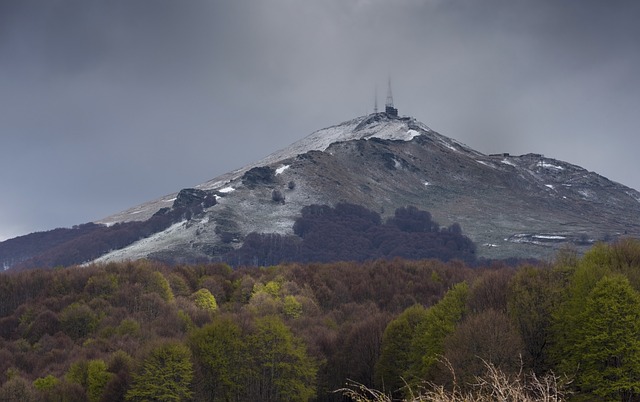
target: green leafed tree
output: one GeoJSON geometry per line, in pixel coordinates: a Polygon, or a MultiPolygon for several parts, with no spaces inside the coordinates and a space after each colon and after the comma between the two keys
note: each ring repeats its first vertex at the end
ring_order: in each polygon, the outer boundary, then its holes
{"type": "MultiPolygon", "coordinates": [[[[580,325],[579,321],[585,306],[585,302],[600,279],[607,275],[612,275],[614,272],[611,266],[609,256],[609,246],[602,244],[598,244],[588,251],[577,263],[576,267],[571,270],[568,276],[568,282],[559,298],[558,306],[552,310],[552,333],[549,353],[551,361],[561,368],[571,367],[573,363],[567,360],[571,355],[571,351],[578,341],[576,328],[580,325]]],[[[562,267],[556,267],[555,272],[559,271],[562,267]]]]}
{"type": "Polygon", "coordinates": [[[129,388],[131,378],[130,374],[134,363],[133,358],[128,354],[122,350],[118,350],[111,355],[108,362],[108,371],[112,374],[108,383],[106,384],[102,393],[101,401],[124,401],[126,392],[129,388]]]}
{"type": "Polygon", "coordinates": [[[106,363],[101,359],[96,359],[89,362],[87,369],[88,370],[87,375],[87,394],[89,401],[94,402],[100,401],[104,390],[107,384],[113,376],[113,374],[108,372],[106,363]]]}
{"type": "Polygon", "coordinates": [[[561,301],[563,284],[558,272],[547,268],[523,267],[518,270],[509,287],[508,312],[509,316],[518,330],[524,343],[524,359],[536,374],[541,375],[547,372],[551,369],[549,358],[549,345],[551,341],[551,314],[561,301]]]}
{"type": "Polygon", "coordinates": [[[99,318],[95,312],[86,304],[82,302],[76,302],[66,307],[60,314],[60,321],[63,331],[73,339],[80,339],[85,337],[91,333],[96,327],[99,321],[99,318]]]}
{"type": "Polygon", "coordinates": [[[170,302],[174,300],[174,296],[169,283],[167,279],[161,273],[157,271],[153,271],[150,275],[146,284],[147,290],[151,292],[156,293],[165,301],[170,302]]]}
{"type": "Polygon", "coordinates": [[[59,382],[58,378],[54,377],[54,376],[50,374],[45,377],[35,379],[33,382],[33,386],[39,391],[47,391],[53,389],[59,382]]]}
{"type": "Polygon", "coordinates": [[[314,362],[307,354],[305,344],[293,335],[290,330],[278,316],[267,316],[256,320],[256,329],[254,334],[250,337],[249,342],[253,357],[253,372],[250,376],[249,380],[250,399],[264,401],[306,401],[315,396],[316,389],[315,383],[317,368],[314,362]]]}
{"type": "Polygon", "coordinates": [[[67,380],[78,385],[82,386],[85,391],[89,401],[99,401],[107,384],[114,375],[108,372],[106,363],[101,359],[89,360],[91,361],[81,360],[71,365],[66,375],[67,380]]]}
{"type": "Polygon", "coordinates": [[[213,312],[213,311],[217,310],[218,306],[216,300],[214,296],[208,289],[202,288],[195,292],[192,296],[192,298],[196,306],[201,309],[213,312]]]}
{"type": "Polygon", "coordinates": [[[461,282],[450,289],[438,303],[428,309],[422,321],[417,325],[415,335],[412,340],[410,357],[411,363],[405,374],[405,379],[410,383],[419,383],[426,379],[430,379],[431,371],[444,351],[444,343],[447,336],[454,332],[456,324],[463,318],[466,310],[466,305],[469,289],[465,282],[461,282]]]}
{"type": "Polygon", "coordinates": [[[296,297],[292,295],[286,295],[283,300],[283,312],[286,317],[293,318],[298,318],[302,315],[303,309],[302,304],[298,301],[296,297]]]}
{"type": "Polygon", "coordinates": [[[380,357],[375,367],[375,379],[376,387],[392,393],[395,397],[401,395],[399,391],[406,385],[402,377],[409,366],[411,362],[411,346],[418,324],[424,320],[428,311],[421,305],[417,304],[408,308],[388,324],[384,332],[382,340],[381,353],[380,357]]]}
{"type": "Polygon", "coordinates": [[[80,360],[71,364],[65,376],[69,382],[81,385],[84,388],[86,388],[88,381],[88,360],[80,360]]]}
{"type": "Polygon", "coordinates": [[[640,295],[633,290],[628,280],[622,275],[604,276],[596,285],[585,301],[585,309],[580,315],[576,329],[576,343],[571,349],[567,364],[572,364],[576,371],[576,382],[581,392],[588,392],[608,400],[630,401],[640,396],[640,295]]]}
{"type": "Polygon", "coordinates": [[[180,343],[172,342],[160,346],[153,350],[144,361],[139,372],[133,375],[133,385],[126,394],[126,400],[133,401],[178,401],[189,400],[193,394],[191,388],[193,376],[193,368],[190,350],[180,343]]]}
{"type": "Polygon", "coordinates": [[[229,318],[219,318],[201,328],[193,331],[189,339],[189,345],[192,351],[197,370],[197,380],[200,397],[205,400],[214,401],[220,401],[241,400],[244,394],[244,385],[250,371],[250,359],[245,339],[239,326],[229,318]]]}

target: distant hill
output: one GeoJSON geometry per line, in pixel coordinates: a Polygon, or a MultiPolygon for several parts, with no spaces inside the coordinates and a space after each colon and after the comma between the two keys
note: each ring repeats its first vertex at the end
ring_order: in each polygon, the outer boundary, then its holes
{"type": "Polygon", "coordinates": [[[485,155],[436,132],[412,118],[377,112],[320,130],[258,162],[217,177],[192,189],[186,189],[132,208],[96,222],[100,230],[87,226],[93,234],[70,229],[67,240],[40,234],[34,234],[0,243],[0,262],[6,269],[29,260],[32,266],[43,254],[51,254],[53,249],[63,250],[83,236],[95,236],[90,242],[103,244],[88,253],[75,255],[74,263],[147,258],[178,262],[215,261],[230,253],[238,253],[250,233],[261,233],[295,237],[294,222],[301,216],[303,208],[312,205],[356,204],[378,213],[385,222],[398,208],[413,207],[429,213],[443,228],[456,224],[476,244],[476,256],[483,258],[549,258],[560,248],[570,246],[582,251],[595,242],[640,235],[640,195],[637,191],[575,165],[536,154],[510,155],[505,153],[485,155]],[[115,230],[129,235],[116,243],[115,230]]]}

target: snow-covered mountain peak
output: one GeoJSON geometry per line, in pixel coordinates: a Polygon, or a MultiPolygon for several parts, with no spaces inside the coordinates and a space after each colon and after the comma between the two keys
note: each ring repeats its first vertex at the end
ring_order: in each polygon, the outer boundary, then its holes
{"type": "MultiPolygon", "coordinates": [[[[399,141],[410,141],[419,136],[427,136],[433,144],[449,151],[460,152],[477,156],[484,155],[455,140],[437,133],[423,123],[411,117],[398,117],[382,112],[359,117],[314,132],[289,146],[273,153],[258,161],[214,178],[194,188],[202,190],[214,190],[220,192],[228,191],[231,184],[239,180],[250,169],[263,166],[281,167],[286,160],[311,151],[324,151],[333,144],[348,141],[377,139],[399,141]]],[[[170,207],[175,199],[177,193],[173,193],[159,199],[143,204],[96,222],[109,225],[118,222],[147,219],[162,208],[170,207]]]]}
{"type": "Polygon", "coordinates": [[[257,162],[256,165],[266,165],[301,154],[311,151],[325,151],[332,143],[355,140],[375,138],[389,140],[399,140],[408,141],[417,136],[435,132],[425,125],[410,117],[397,117],[389,116],[385,113],[376,113],[365,116],[361,116],[345,122],[316,131],[286,148],[276,152],[257,162]]]}
{"type": "Polygon", "coordinates": [[[197,188],[208,190],[217,189],[229,182],[238,178],[248,170],[255,167],[273,165],[281,161],[312,151],[324,151],[333,143],[362,139],[366,140],[374,138],[386,140],[392,140],[409,141],[420,135],[431,135],[437,138],[439,142],[444,142],[447,147],[451,148],[455,145],[467,149],[465,145],[438,134],[422,123],[411,117],[400,117],[390,116],[385,113],[376,113],[362,116],[316,131],[285,148],[277,151],[256,162],[197,186],[197,188]]]}

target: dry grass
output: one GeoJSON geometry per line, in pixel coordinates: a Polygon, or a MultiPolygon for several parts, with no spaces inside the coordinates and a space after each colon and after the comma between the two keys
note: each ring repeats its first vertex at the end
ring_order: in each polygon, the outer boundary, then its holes
{"type": "MultiPolygon", "coordinates": [[[[492,364],[485,361],[484,363],[486,370],[484,374],[476,378],[469,391],[462,390],[449,363],[445,361],[453,376],[453,389],[449,390],[440,385],[429,383],[417,390],[407,389],[409,396],[404,402],[563,402],[569,393],[565,388],[569,383],[565,378],[561,378],[552,373],[539,378],[534,374],[525,375],[521,372],[514,376],[507,375],[492,364]]],[[[379,391],[370,389],[360,384],[351,382],[345,388],[335,391],[341,393],[356,402],[392,402],[391,397],[379,391]]]]}

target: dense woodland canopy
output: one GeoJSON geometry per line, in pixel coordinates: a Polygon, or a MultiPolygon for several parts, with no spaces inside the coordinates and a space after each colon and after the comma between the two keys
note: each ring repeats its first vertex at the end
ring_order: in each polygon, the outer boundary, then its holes
{"type": "Polygon", "coordinates": [[[301,215],[295,222],[293,228],[295,236],[252,233],[245,238],[241,248],[228,254],[224,259],[233,265],[274,265],[285,261],[310,262],[360,261],[399,257],[409,259],[419,259],[434,258],[445,261],[458,259],[471,264],[476,261],[476,248],[474,243],[462,233],[462,228],[456,223],[442,229],[437,222],[433,221],[430,213],[411,206],[398,208],[392,217],[383,223],[380,214],[361,206],[347,203],[339,203],[333,207],[325,205],[312,205],[302,208],[301,215]]]}
{"type": "Polygon", "coordinates": [[[581,258],[569,251],[559,254],[553,263],[512,267],[496,264],[490,267],[471,268],[459,260],[385,260],[312,264],[294,263],[269,267],[232,269],[224,264],[184,265],[173,266],[147,261],[0,274],[0,400],[41,401],[195,400],[200,401],[348,401],[349,395],[337,391],[350,380],[398,400],[432,389],[426,383],[458,388],[458,392],[475,392],[474,384],[489,364],[511,379],[523,373],[541,378],[552,371],[567,383],[557,385],[571,392],[570,400],[640,401],[640,241],[624,240],[612,245],[598,244],[581,258]]]}

